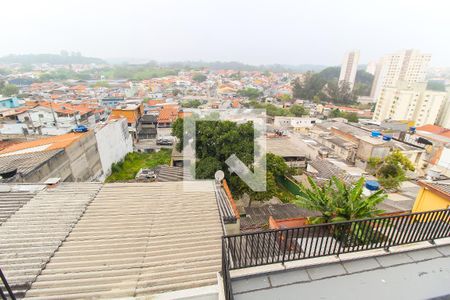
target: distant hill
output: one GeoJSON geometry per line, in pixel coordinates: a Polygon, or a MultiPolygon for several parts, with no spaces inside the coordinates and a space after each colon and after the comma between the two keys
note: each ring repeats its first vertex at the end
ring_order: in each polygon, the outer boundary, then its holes
{"type": "MultiPolygon", "coordinates": [[[[340,72],[341,67],[328,67],[320,72],[319,75],[326,81],[330,81],[335,80],[336,82],[339,78],[340,72]]],[[[362,69],[358,69],[356,75],[355,82],[358,83],[365,84],[370,86],[372,85],[373,77],[375,77],[371,74],[362,69]]]]}
{"type": "MultiPolygon", "coordinates": [[[[326,66],[320,65],[314,65],[310,64],[298,65],[273,64],[263,65],[252,65],[234,61],[228,62],[217,61],[215,62],[193,61],[182,61],[180,62],[169,62],[161,63],[157,64],[164,67],[168,67],[180,69],[193,68],[207,68],[213,70],[225,70],[248,71],[261,71],[284,72],[302,72],[311,71],[318,72],[326,68],[326,66]]],[[[157,62],[151,61],[150,64],[154,64],[157,62]]]]}
{"type": "Polygon", "coordinates": [[[107,64],[107,62],[99,58],[86,57],[79,55],[70,55],[48,54],[33,54],[15,55],[11,54],[6,56],[0,57],[0,63],[9,64],[17,63],[26,65],[33,64],[42,64],[46,63],[55,65],[76,64],[89,64],[93,63],[98,64],[107,64]]]}

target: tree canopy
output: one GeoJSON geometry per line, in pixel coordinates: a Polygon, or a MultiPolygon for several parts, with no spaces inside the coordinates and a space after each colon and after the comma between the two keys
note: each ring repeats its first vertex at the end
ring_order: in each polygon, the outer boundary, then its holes
{"type": "Polygon", "coordinates": [[[368,164],[369,170],[372,174],[376,176],[380,183],[384,188],[391,189],[398,189],[401,183],[406,180],[406,171],[414,171],[415,168],[411,161],[403,154],[398,150],[393,150],[391,154],[386,157],[382,159],[378,157],[372,157],[368,160],[368,164]]]}
{"type": "Polygon", "coordinates": [[[197,73],[193,75],[192,79],[195,81],[200,83],[206,81],[207,77],[206,75],[199,73],[197,73]]]}
{"type": "Polygon", "coordinates": [[[16,86],[12,84],[7,84],[3,86],[0,91],[0,94],[7,97],[11,96],[16,95],[19,93],[19,88],[16,86]]]}
{"type": "Polygon", "coordinates": [[[352,112],[345,112],[341,111],[338,109],[334,109],[330,112],[329,117],[332,118],[344,118],[348,120],[350,122],[357,123],[359,120],[358,116],[356,113],[352,112]]]}
{"type": "Polygon", "coordinates": [[[240,90],[237,92],[240,96],[249,98],[250,99],[255,99],[261,96],[262,94],[263,93],[259,90],[255,88],[247,88],[240,90]]]}
{"type": "Polygon", "coordinates": [[[344,104],[351,104],[355,102],[358,96],[369,96],[373,79],[372,75],[362,70],[358,70],[355,79],[355,85],[353,91],[350,91],[348,84],[338,84],[340,69],[339,67],[331,67],[325,69],[318,73],[308,72],[304,74],[302,80],[298,79],[294,80],[292,84],[294,98],[313,100],[326,101],[344,104]]]}
{"type": "Polygon", "coordinates": [[[376,208],[378,204],[384,201],[388,197],[382,189],[368,196],[363,195],[364,178],[362,176],[355,185],[348,185],[342,180],[334,177],[322,186],[317,185],[315,181],[308,177],[309,188],[305,184],[300,185],[300,191],[295,203],[301,207],[311,210],[320,212],[322,216],[310,218],[311,223],[325,223],[338,222],[373,217],[383,212],[376,208]]]}
{"type": "MultiPolygon", "coordinates": [[[[289,168],[282,158],[271,153],[262,158],[266,161],[267,171],[265,180],[267,189],[265,192],[255,192],[248,187],[236,174],[231,174],[228,167],[225,162],[233,153],[251,170],[254,171],[253,167],[254,161],[253,155],[255,150],[254,145],[255,135],[252,122],[241,124],[229,121],[204,121],[198,120],[196,123],[196,177],[200,179],[213,179],[216,171],[220,170],[224,171],[227,180],[234,195],[239,196],[245,193],[249,195],[251,200],[261,201],[270,199],[281,192],[276,180],[276,176],[284,176],[290,172],[289,168]]],[[[172,133],[179,141],[176,146],[180,152],[182,149],[184,119],[177,119],[174,123],[172,129],[172,133]]]]}

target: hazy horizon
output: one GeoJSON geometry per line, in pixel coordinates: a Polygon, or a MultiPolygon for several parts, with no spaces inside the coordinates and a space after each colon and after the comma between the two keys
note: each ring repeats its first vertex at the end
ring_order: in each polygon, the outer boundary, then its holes
{"type": "Polygon", "coordinates": [[[2,5],[4,13],[0,19],[2,45],[0,49],[0,56],[11,54],[25,54],[58,53],[62,50],[80,52],[85,56],[97,57],[107,60],[131,59],[137,61],[178,62],[182,61],[227,62],[233,61],[254,65],[280,64],[285,65],[320,65],[331,66],[340,65],[345,53],[353,49],[361,50],[360,65],[377,60],[383,55],[410,48],[418,49],[422,52],[432,54],[431,66],[450,67],[450,43],[447,38],[450,21],[446,13],[450,10],[450,1],[429,1],[424,5],[424,1],[383,1],[362,3],[356,0],[336,1],[226,1],[186,0],[144,1],[140,0],[110,1],[7,0],[2,5]]]}

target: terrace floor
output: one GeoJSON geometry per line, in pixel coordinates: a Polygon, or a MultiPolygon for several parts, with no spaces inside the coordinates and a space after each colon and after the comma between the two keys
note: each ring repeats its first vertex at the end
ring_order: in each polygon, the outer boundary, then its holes
{"type": "Polygon", "coordinates": [[[431,246],[426,243],[419,243],[414,251],[411,246],[399,246],[391,250],[394,253],[388,254],[382,253],[383,250],[368,251],[348,254],[346,258],[338,258],[334,256],[315,259],[314,263],[298,261],[274,266],[263,266],[259,271],[247,269],[231,271],[233,292],[236,300],[267,299],[396,299],[427,299],[441,297],[448,300],[450,296],[450,242],[448,238],[440,240],[437,246],[431,246]],[[296,268],[295,264],[304,265],[296,268]]]}

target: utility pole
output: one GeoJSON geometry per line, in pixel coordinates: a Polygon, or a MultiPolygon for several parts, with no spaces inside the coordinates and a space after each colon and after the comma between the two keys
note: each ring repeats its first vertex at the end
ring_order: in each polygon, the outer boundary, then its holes
{"type": "Polygon", "coordinates": [[[59,129],[56,117],[55,118],[55,114],[52,106],[53,101],[50,97],[50,107],[52,114],[55,124],[56,128],[59,129]]]}

